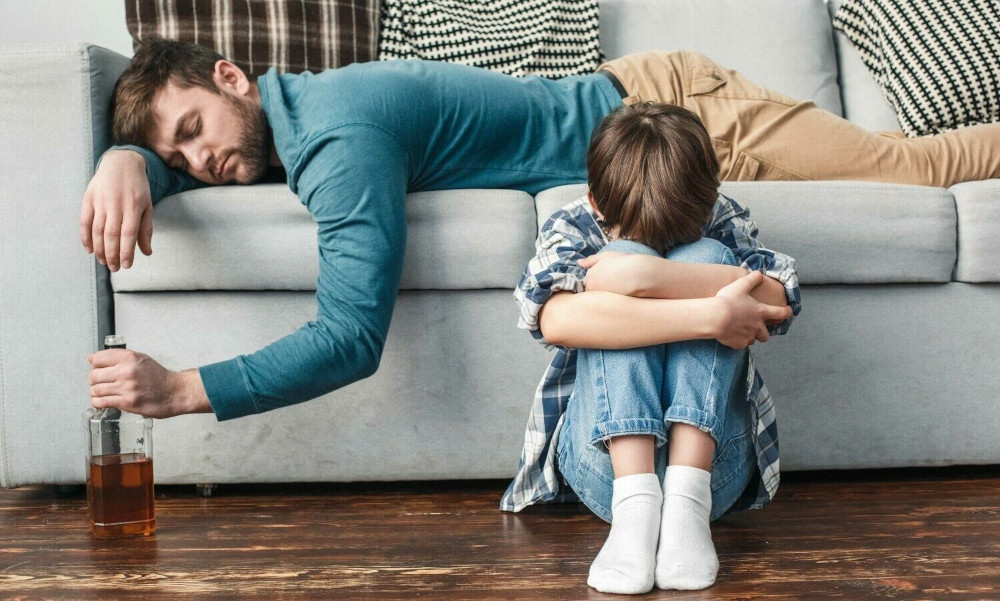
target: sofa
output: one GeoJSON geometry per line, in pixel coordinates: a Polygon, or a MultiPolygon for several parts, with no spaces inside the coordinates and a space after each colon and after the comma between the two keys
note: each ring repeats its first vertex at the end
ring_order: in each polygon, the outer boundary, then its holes
{"type": "MultiPolygon", "coordinates": [[[[133,268],[112,274],[81,247],[77,225],[82,197],[100,154],[109,146],[107,99],[128,58],[94,45],[0,47],[0,437],[0,486],[85,482],[85,409],[89,408],[88,357],[111,331],[172,370],[188,369],[254,351],[315,318],[316,225],[286,185],[229,186],[197,190],[165,198],[155,208],[152,256],[137,253],[133,268]]],[[[750,209],[764,244],[797,258],[804,307],[787,334],[751,347],[775,401],[784,471],[1000,463],[1000,377],[995,363],[1000,331],[1000,179],[941,188],[845,181],[723,183],[722,191],[750,209]]],[[[271,412],[219,423],[212,414],[184,415],[154,423],[156,481],[160,484],[508,478],[516,471],[532,395],[550,354],[518,328],[512,290],[548,214],[586,191],[583,183],[544,191],[535,197],[513,190],[456,190],[410,194],[407,200],[408,236],[403,280],[381,366],[374,376],[311,401],[271,412]]],[[[814,103],[871,130],[898,130],[895,116],[849,43],[830,27],[837,0],[605,0],[601,5],[601,41],[608,59],[638,50],[687,48],[704,53],[764,86],[814,103]]]]}

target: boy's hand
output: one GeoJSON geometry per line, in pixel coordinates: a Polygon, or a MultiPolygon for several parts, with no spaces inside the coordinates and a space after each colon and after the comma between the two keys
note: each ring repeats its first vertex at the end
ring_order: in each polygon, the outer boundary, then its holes
{"type": "Polygon", "coordinates": [[[151,255],[152,219],[152,205],[149,185],[145,170],[145,159],[138,153],[131,150],[115,150],[105,154],[84,195],[79,223],[81,242],[88,253],[93,252],[99,262],[115,272],[122,266],[128,269],[132,264],[136,242],[144,254],[151,255]]]}
{"type": "Polygon", "coordinates": [[[766,342],[769,338],[767,324],[779,323],[792,315],[792,309],[788,306],[780,307],[764,304],[750,296],[750,292],[763,281],[764,275],[758,271],[754,271],[719,290],[714,299],[717,305],[712,313],[717,317],[714,337],[722,344],[735,349],[745,348],[757,341],[766,342]]]}
{"type": "Polygon", "coordinates": [[[646,282],[652,278],[651,269],[656,265],[651,265],[651,260],[655,261],[656,257],[628,254],[611,251],[606,251],[579,260],[578,264],[588,271],[584,281],[585,291],[605,291],[630,296],[640,296],[646,282]]]}
{"type": "Polygon", "coordinates": [[[92,366],[89,377],[92,406],[96,408],[110,407],[151,418],[164,418],[186,413],[204,412],[207,399],[198,372],[174,372],[165,368],[147,355],[127,349],[108,349],[93,353],[88,358],[92,366]]]}

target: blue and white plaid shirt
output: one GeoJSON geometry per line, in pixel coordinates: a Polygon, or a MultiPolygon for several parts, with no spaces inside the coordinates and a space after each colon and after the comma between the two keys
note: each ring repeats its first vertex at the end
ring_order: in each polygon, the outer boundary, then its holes
{"type": "MultiPolygon", "coordinates": [[[[518,472],[501,499],[500,510],[517,512],[534,503],[577,500],[560,473],[553,453],[565,410],[574,386],[577,350],[549,345],[540,331],[538,318],[541,307],[555,291],[583,292],[586,271],[577,264],[578,260],[596,253],[608,242],[585,195],[554,213],[542,227],[536,242],[536,256],[529,261],[514,293],[520,307],[519,328],[526,329],[548,348],[555,348],[556,352],[536,391],[527,425],[518,472]]],[[[793,308],[793,316],[781,323],[768,327],[770,334],[784,334],[800,310],[800,292],[793,258],[764,248],[756,239],[757,229],[748,212],[730,198],[720,193],[709,222],[703,230],[703,236],[717,239],[731,249],[743,268],[760,271],[780,281],[784,286],[788,303],[793,308]]],[[[755,409],[753,434],[757,458],[756,478],[731,511],[764,507],[774,498],[779,484],[778,437],[773,402],[750,355],[746,375],[748,400],[755,409]]]]}

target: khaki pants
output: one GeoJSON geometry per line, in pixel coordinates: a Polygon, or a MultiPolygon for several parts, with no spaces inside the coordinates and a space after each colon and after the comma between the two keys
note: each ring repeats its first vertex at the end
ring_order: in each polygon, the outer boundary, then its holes
{"type": "Polygon", "coordinates": [[[709,133],[720,162],[720,179],[733,181],[800,180],[863,180],[946,187],[962,182],[1000,177],[1000,124],[977,125],[937,135],[907,139],[902,131],[872,132],[820,108],[810,101],[801,101],[756,85],[734,70],[724,68],[707,57],[693,51],[653,52],[634,53],[603,63],[598,69],[614,73],[628,93],[625,105],[648,100],[680,105],[698,114],[709,133]]]}

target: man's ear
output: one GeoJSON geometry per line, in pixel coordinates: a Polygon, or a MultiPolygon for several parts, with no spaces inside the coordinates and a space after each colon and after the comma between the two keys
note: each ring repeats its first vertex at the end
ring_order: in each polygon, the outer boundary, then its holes
{"type": "Polygon", "coordinates": [[[251,86],[251,82],[242,69],[231,62],[220,58],[215,64],[215,68],[213,74],[213,79],[219,88],[241,96],[249,94],[251,86]]]}

